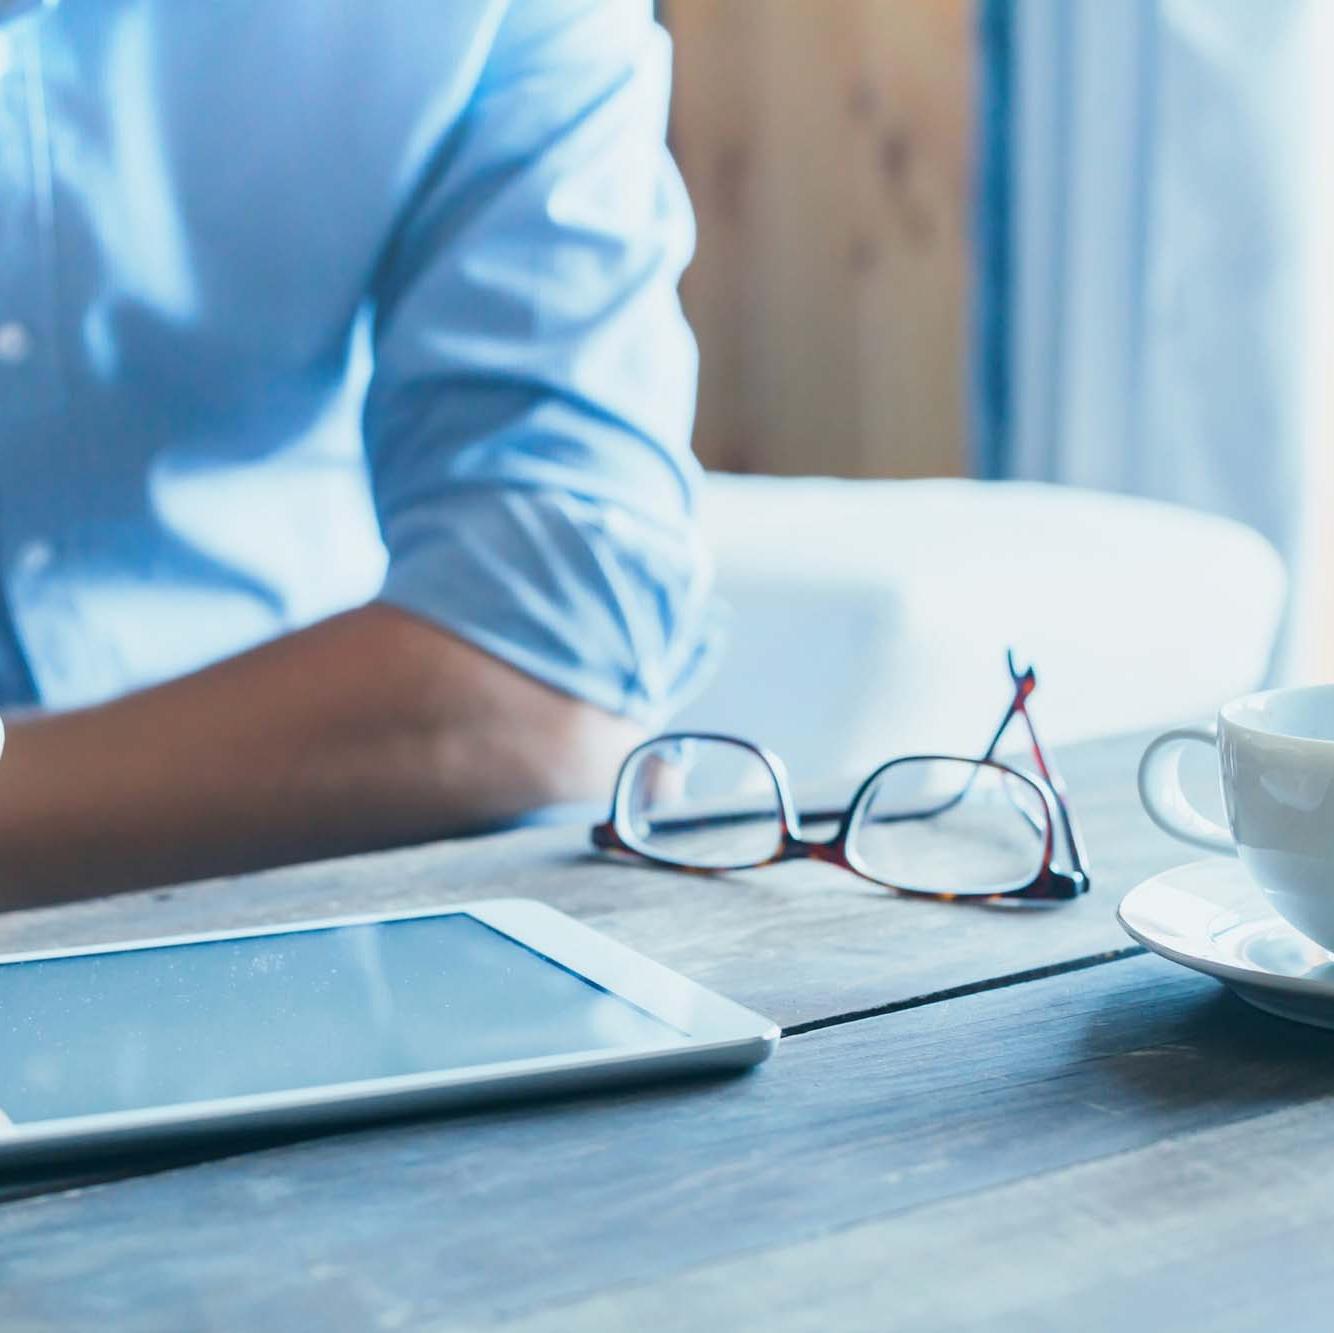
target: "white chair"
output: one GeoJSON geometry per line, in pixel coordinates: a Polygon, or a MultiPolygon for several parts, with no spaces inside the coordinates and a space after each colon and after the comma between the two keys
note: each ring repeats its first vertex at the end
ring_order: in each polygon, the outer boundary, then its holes
{"type": "Polygon", "coordinates": [[[854,481],[713,476],[704,501],[704,524],[718,563],[718,591],[731,608],[727,643],[718,673],[672,725],[732,732],[766,744],[784,758],[801,785],[859,775],[888,757],[910,751],[977,753],[1009,700],[1005,648],[1038,670],[1033,715],[1052,742],[1206,716],[1224,699],[1262,683],[1284,604],[1285,576],[1278,555],[1262,537],[1236,522],[1153,501],[1037,484],[964,481],[854,481]]]}

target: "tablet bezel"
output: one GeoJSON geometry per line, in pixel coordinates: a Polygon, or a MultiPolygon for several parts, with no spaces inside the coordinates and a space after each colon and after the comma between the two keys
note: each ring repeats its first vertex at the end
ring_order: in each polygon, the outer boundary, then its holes
{"type": "Polygon", "coordinates": [[[781,1030],[770,1020],[711,991],[537,900],[511,898],[482,900],[432,908],[351,915],[256,928],[229,929],[76,948],[33,951],[0,956],[0,966],[323,930],[332,928],[465,914],[638,1008],[684,1035],[645,1045],[511,1061],[164,1106],[0,1126],[0,1168],[14,1162],[56,1161],[109,1148],[248,1131],[298,1131],[588,1088],[660,1076],[747,1067],[763,1061],[776,1047],[781,1030]]]}

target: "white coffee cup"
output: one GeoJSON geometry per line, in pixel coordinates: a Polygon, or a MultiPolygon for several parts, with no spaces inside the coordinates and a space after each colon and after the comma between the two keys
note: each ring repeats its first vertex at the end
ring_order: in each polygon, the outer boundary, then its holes
{"type": "Polygon", "coordinates": [[[1239,698],[1223,706],[1212,729],[1183,728],[1163,733],[1148,746],[1139,766],[1139,793],[1148,815],[1166,832],[1201,848],[1237,854],[1274,909],[1301,932],[1327,949],[1334,950],[1334,685],[1271,690],[1239,698]],[[1181,789],[1179,767],[1182,746],[1193,741],[1216,746],[1230,832],[1192,807],[1181,789]]]}

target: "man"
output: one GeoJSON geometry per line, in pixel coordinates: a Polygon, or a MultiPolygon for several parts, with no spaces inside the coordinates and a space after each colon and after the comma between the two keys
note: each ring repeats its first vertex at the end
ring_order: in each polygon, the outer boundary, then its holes
{"type": "Polygon", "coordinates": [[[388,6],[325,0],[61,0],[0,3],[0,275],[0,703],[7,705],[8,745],[0,766],[0,906],[15,906],[378,846],[497,824],[551,803],[606,798],[619,757],[680,699],[701,665],[708,579],[691,520],[698,470],[689,452],[695,353],[674,293],[693,238],[686,203],[664,146],[669,51],[643,0],[400,0],[388,6]]]}

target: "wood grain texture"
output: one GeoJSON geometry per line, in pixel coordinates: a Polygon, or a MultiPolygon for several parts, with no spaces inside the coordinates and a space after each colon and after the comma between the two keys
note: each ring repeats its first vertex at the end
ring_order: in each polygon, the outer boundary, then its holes
{"type": "Polygon", "coordinates": [[[1193,858],[1190,850],[1161,834],[1141,812],[1133,782],[1145,736],[1075,745],[1062,753],[1075,809],[1085,828],[1093,863],[1094,890],[1081,901],[1048,909],[988,909],[895,897],[844,872],[803,862],[719,878],[688,876],[590,857],[584,827],[531,831],[322,863],[146,894],[128,895],[55,909],[0,916],[0,952],[64,946],[456,902],[488,896],[528,896],[541,899],[788,1026],[906,1001],[1128,946],[1112,915],[1122,893],[1150,873],[1193,858]]]}
{"type": "Polygon", "coordinates": [[[676,45],[672,141],[698,216],[698,254],[683,283],[683,300],[702,348],[697,450],[710,466],[742,471],[880,476],[955,475],[963,470],[966,311],[969,280],[972,5],[969,0],[780,0],[669,0],[662,8],[676,45]]]}
{"type": "Polygon", "coordinates": [[[1324,1333],[1330,1327],[1329,1292],[1334,1281],[1334,1195],[1328,1183],[1334,1167],[1329,1101],[1319,1100],[972,1194],[798,1244],[770,1249],[503,1323],[507,1333],[611,1333],[638,1327],[668,1333],[763,1327],[767,1333],[882,1333],[986,1329],[991,1333],[1124,1333],[1128,1329],[1207,1329],[1214,1333],[1282,1329],[1286,1333],[1324,1333]]]}
{"type": "MultiPolygon", "coordinates": [[[[816,1242],[840,1229],[896,1218],[908,1237],[918,1217],[942,1219],[924,1233],[941,1247],[919,1272],[898,1266],[916,1311],[963,1299],[958,1289],[1000,1267],[980,1254],[988,1243],[1010,1244],[1015,1263],[1049,1264],[1057,1283],[1066,1279],[1066,1226],[1120,1225],[1126,1197],[1113,1189],[1079,1209],[1044,1205],[1043,1178],[1074,1197],[1061,1172],[1303,1104],[1334,1110],[1334,1036],[1252,1012],[1210,981],[1151,958],[1138,958],[791,1038],[772,1063],[743,1081],[653,1091],[359,1133],[9,1206],[0,1211],[0,1327],[29,1330],[91,1326],[142,1329],[473,1327],[551,1307],[549,1327],[668,1325],[675,1284],[650,1304],[608,1305],[596,1319],[554,1307],[626,1283],[648,1284],[744,1252],[816,1242]],[[1017,1217],[978,1202],[1026,1180],[1017,1217]],[[961,1219],[957,1244],[941,1244],[951,1218],[961,1219]]],[[[681,1309],[702,1315],[677,1327],[773,1327],[785,1303],[781,1289],[738,1292],[720,1322],[684,1286],[681,1309]]],[[[1194,1212],[1188,1178],[1156,1225],[1178,1237],[1190,1226],[1210,1245],[1210,1216],[1194,1212]]],[[[845,1268],[830,1248],[830,1279],[853,1285],[890,1256],[865,1246],[845,1268]]],[[[1280,1156],[1270,1177],[1282,1190],[1292,1174],[1280,1156]]],[[[1224,1247],[1236,1220],[1223,1215],[1213,1236],[1224,1247]]],[[[1063,1327],[1084,1326],[1085,1309],[1066,1307],[1063,1327]]],[[[1083,1260],[1088,1282],[1098,1278],[1094,1259],[1083,1260]]]]}

